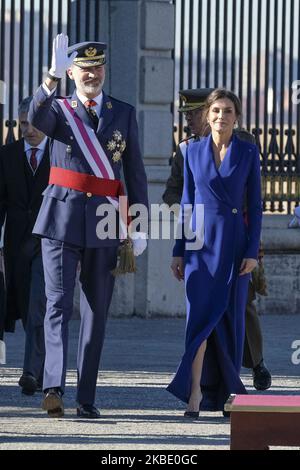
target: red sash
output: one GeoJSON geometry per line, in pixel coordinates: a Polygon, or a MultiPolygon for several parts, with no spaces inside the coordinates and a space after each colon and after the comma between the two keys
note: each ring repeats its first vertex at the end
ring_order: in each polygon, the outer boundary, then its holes
{"type": "Polygon", "coordinates": [[[102,178],[99,178],[93,175],[81,173],[66,169],[57,167],[51,167],[49,179],[49,184],[52,184],[76,190],[87,193],[91,193],[93,195],[109,197],[118,197],[124,195],[124,189],[122,181],[102,178]]]}

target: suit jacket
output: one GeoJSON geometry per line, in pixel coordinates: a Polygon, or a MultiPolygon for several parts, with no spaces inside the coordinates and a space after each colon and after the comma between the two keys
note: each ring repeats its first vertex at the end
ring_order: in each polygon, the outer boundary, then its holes
{"type": "Polygon", "coordinates": [[[31,234],[42,202],[42,193],[47,186],[49,177],[49,153],[47,145],[42,159],[34,176],[26,177],[27,169],[30,176],[30,170],[24,150],[24,139],[11,143],[0,148],[0,227],[2,227],[6,218],[4,236],[4,266],[6,294],[5,331],[14,331],[15,320],[21,318],[25,323],[27,314],[30,283],[30,264],[32,259],[40,249],[40,240],[31,234]]]}
{"type": "MultiPolygon", "coordinates": [[[[230,252],[232,247],[239,244],[239,236],[241,245],[247,240],[246,245],[243,250],[243,257],[256,259],[258,255],[261,228],[262,212],[260,171],[260,162],[258,149],[256,145],[240,140],[235,134],[225,157],[218,170],[215,163],[212,147],[212,139],[211,135],[191,144],[185,160],[184,181],[184,189],[181,203],[182,209],[186,205],[192,205],[193,209],[192,218],[192,225],[194,230],[197,204],[204,205],[204,234],[206,227],[209,234],[212,230],[211,239],[216,238],[219,244],[222,238],[218,238],[211,228],[209,220],[215,220],[218,215],[220,225],[218,231],[229,237],[232,242],[224,241],[225,252],[230,252]],[[246,227],[243,215],[244,195],[247,187],[247,211],[249,223],[246,227]],[[229,221],[225,231],[221,224],[223,220],[229,221]]],[[[185,251],[185,237],[177,239],[173,252],[173,256],[183,256],[185,251]]],[[[206,233],[205,240],[210,238],[206,233]]]]}
{"type": "MultiPolygon", "coordinates": [[[[74,244],[78,246],[91,248],[95,247],[116,246],[120,241],[115,238],[102,240],[97,237],[96,226],[103,217],[96,215],[97,208],[103,204],[108,204],[106,197],[94,195],[88,198],[85,193],[65,187],[50,184],[44,193],[44,198],[38,218],[34,228],[34,233],[42,237],[54,239],[74,244]]],[[[121,179],[121,169],[123,169],[127,189],[129,205],[139,203],[148,206],[147,191],[147,180],[139,146],[137,125],[134,108],[130,105],[103,94],[102,112],[98,127],[95,131],[98,139],[109,159],[116,179],[121,179]],[[113,140],[115,131],[121,133],[122,139],[126,141],[126,146],[119,161],[113,161],[114,150],[108,144],[113,140]]],[[[48,96],[43,88],[39,87],[33,98],[29,112],[29,121],[51,138],[50,149],[51,166],[59,167],[81,173],[94,174],[86,159],[57,100],[54,95],[48,96]]],[[[75,93],[66,98],[74,110],[74,102],[77,116],[88,126],[93,128],[93,124],[84,106],[75,93]]]]}

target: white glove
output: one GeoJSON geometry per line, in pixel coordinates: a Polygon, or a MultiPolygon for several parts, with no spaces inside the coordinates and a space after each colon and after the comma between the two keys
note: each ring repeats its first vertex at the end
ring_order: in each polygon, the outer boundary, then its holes
{"type": "Polygon", "coordinates": [[[300,226],[300,219],[296,216],[294,216],[292,220],[288,223],[288,228],[299,228],[300,226]]]}
{"type": "Polygon", "coordinates": [[[294,212],[295,216],[299,218],[300,220],[300,206],[296,206],[298,207],[295,207],[294,212]]]}
{"type": "Polygon", "coordinates": [[[293,218],[289,223],[288,226],[288,228],[299,228],[300,226],[300,206],[299,206],[295,208],[294,211],[295,216],[293,218]]]}
{"type": "Polygon", "coordinates": [[[146,237],[147,239],[147,234],[143,232],[133,232],[130,236],[131,239],[133,244],[133,250],[134,256],[138,256],[142,254],[145,250],[147,246],[147,242],[146,237]]]}
{"type": "Polygon", "coordinates": [[[71,56],[69,57],[67,52],[68,48],[68,42],[69,40],[67,35],[62,33],[57,35],[53,41],[52,58],[51,67],[49,73],[53,76],[59,78],[63,78],[63,77],[67,70],[72,65],[74,58],[78,55],[77,51],[73,52],[71,56]]]}

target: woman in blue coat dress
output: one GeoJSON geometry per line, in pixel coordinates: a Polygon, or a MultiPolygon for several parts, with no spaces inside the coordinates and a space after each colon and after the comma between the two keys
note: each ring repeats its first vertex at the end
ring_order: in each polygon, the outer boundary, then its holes
{"type": "Polygon", "coordinates": [[[242,360],[244,333],[244,319],[248,289],[249,273],[256,267],[260,236],[262,213],[259,152],[256,146],[244,141],[233,135],[233,127],[241,115],[241,105],[238,97],[231,92],[223,89],[217,89],[208,96],[204,117],[212,130],[209,136],[189,145],[185,161],[184,187],[181,205],[183,213],[182,226],[186,225],[188,206],[192,209],[191,221],[192,231],[196,234],[197,244],[187,240],[186,236],[176,240],[171,267],[176,278],[185,280],[187,314],[185,352],[174,378],[167,389],[177,397],[188,404],[185,416],[193,418],[199,416],[199,409],[212,411],[223,410],[224,404],[231,393],[247,393],[239,377],[242,360]],[[245,199],[247,206],[247,225],[243,216],[245,199]]]}

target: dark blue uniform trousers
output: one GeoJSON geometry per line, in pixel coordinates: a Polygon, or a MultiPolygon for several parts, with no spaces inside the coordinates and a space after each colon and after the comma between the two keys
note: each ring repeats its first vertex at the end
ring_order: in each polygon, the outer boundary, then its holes
{"type": "Polygon", "coordinates": [[[32,259],[30,273],[30,292],[27,318],[25,327],[26,335],[24,360],[23,369],[23,373],[32,375],[38,380],[39,384],[42,384],[45,353],[44,336],[44,321],[46,306],[45,288],[43,266],[41,253],[40,252],[32,259]]]}
{"type": "Polygon", "coordinates": [[[81,262],[80,285],[80,313],[81,319],[78,348],[77,363],[77,375],[78,379],[77,392],[77,402],[81,404],[93,404],[95,399],[96,385],[99,364],[104,338],[107,315],[113,291],[114,279],[110,272],[115,267],[117,259],[117,247],[93,248],[83,248],[60,241],[44,238],[42,242],[42,249],[44,268],[47,303],[47,310],[44,323],[46,353],[43,388],[60,387],[64,391],[67,363],[68,331],[68,322],[72,315],[74,290],[78,263],[81,262]]]}

